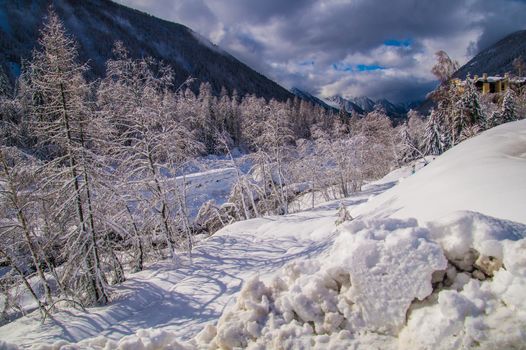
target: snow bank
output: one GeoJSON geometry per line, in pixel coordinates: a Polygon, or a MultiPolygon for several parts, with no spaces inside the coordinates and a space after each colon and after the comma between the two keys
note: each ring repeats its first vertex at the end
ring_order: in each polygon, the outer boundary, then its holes
{"type": "Polygon", "coordinates": [[[426,227],[419,227],[415,219],[401,220],[357,220],[345,225],[328,256],[289,264],[267,283],[257,277],[246,283],[238,298],[235,306],[223,314],[216,326],[209,326],[193,341],[197,348],[223,349],[244,348],[260,349],[269,348],[350,348],[362,345],[404,349],[455,349],[479,346],[486,349],[505,348],[521,348],[526,342],[526,302],[523,298],[526,272],[526,226],[472,212],[460,212],[426,227]],[[479,264],[483,256],[496,262],[492,269],[479,264]]]}
{"type": "Polygon", "coordinates": [[[350,212],[353,217],[372,215],[378,217],[415,218],[421,221],[432,221],[460,210],[468,210],[499,218],[526,223],[526,184],[526,119],[501,125],[465,141],[449,150],[412,176],[405,179],[397,186],[374,198],[365,205],[355,208],[350,212]]]}

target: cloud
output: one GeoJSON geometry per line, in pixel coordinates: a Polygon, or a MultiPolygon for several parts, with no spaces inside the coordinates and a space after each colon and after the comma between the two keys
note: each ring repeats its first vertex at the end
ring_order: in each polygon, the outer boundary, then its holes
{"type": "Polygon", "coordinates": [[[434,62],[434,52],[442,48],[461,63],[466,62],[472,55],[513,31],[526,28],[526,0],[452,0],[430,1],[404,0],[273,0],[257,1],[235,0],[119,0],[124,4],[188,26],[211,40],[257,70],[289,88],[295,86],[316,94],[366,95],[377,98],[382,97],[405,101],[421,98],[436,84],[430,70],[434,62]]]}

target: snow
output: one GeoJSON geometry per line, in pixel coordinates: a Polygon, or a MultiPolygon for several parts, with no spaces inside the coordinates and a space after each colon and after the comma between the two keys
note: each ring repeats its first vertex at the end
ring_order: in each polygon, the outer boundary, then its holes
{"type": "Polygon", "coordinates": [[[236,172],[235,168],[228,168],[214,169],[202,172],[193,173],[185,176],[180,176],[175,179],[180,186],[184,182],[187,187],[187,203],[190,217],[195,218],[201,206],[210,199],[213,199],[217,205],[221,205],[225,203],[230,195],[231,189],[236,180],[236,172]]]}
{"type": "Polygon", "coordinates": [[[350,210],[353,217],[370,215],[377,217],[406,218],[415,218],[420,221],[428,221],[440,218],[460,210],[474,211],[497,218],[526,223],[526,212],[525,208],[526,188],[524,181],[526,177],[526,120],[505,124],[487,131],[477,137],[468,140],[449,150],[416,174],[407,178],[396,187],[382,194],[365,205],[350,210]]]}
{"type": "MultiPolygon", "coordinates": [[[[269,217],[234,223],[203,242],[194,250],[192,262],[183,257],[181,267],[169,262],[156,263],[133,275],[121,286],[115,287],[112,304],[83,312],[65,308],[54,314],[55,320],[40,324],[35,313],[0,328],[0,340],[20,345],[54,349],[75,341],[67,349],[149,349],[162,348],[185,349],[281,348],[326,349],[458,349],[467,348],[494,349],[523,348],[526,343],[526,302],[523,297],[526,286],[526,215],[524,208],[526,169],[526,120],[500,126],[462,143],[421,168],[421,163],[394,171],[380,181],[366,185],[363,192],[344,200],[320,204],[313,209],[285,216],[269,217]],[[340,203],[345,205],[354,219],[337,224],[340,203]]],[[[212,188],[217,183],[206,178],[217,176],[226,181],[230,170],[189,177],[212,188]]],[[[0,348],[11,349],[8,344],[0,342],[0,348]]]]}

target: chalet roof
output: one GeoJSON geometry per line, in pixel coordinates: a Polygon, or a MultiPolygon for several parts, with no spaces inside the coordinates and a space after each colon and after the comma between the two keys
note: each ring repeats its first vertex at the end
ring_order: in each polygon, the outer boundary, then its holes
{"type": "Polygon", "coordinates": [[[503,76],[505,77],[497,76],[484,76],[480,77],[476,77],[475,82],[486,82],[493,83],[501,81],[508,80],[512,83],[519,83],[521,84],[526,83],[526,77],[513,77],[503,76]]]}
{"type": "Polygon", "coordinates": [[[496,76],[488,76],[487,78],[481,77],[477,78],[476,81],[477,82],[496,82],[501,81],[505,79],[504,77],[496,76]]]}

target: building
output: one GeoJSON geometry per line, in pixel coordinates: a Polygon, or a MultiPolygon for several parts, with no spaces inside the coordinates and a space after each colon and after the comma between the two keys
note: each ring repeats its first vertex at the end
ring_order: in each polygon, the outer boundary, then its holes
{"type": "Polygon", "coordinates": [[[477,88],[482,94],[493,93],[500,93],[506,91],[510,87],[511,87],[517,90],[523,88],[526,84],[526,77],[515,77],[511,78],[507,72],[504,77],[498,76],[489,76],[485,72],[482,77],[474,76],[473,80],[477,88]]]}

